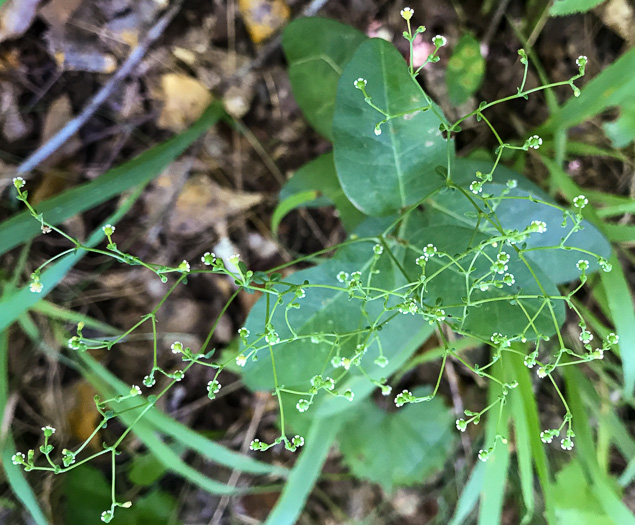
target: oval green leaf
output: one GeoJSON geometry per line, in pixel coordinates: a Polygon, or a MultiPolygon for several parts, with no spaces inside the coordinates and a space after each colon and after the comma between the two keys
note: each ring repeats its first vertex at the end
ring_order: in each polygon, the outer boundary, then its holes
{"type": "Polygon", "coordinates": [[[314,17],[298,18],[284,29],[282,44],[289,66],[289,76],[294,96],[305,116],[314,129],[328,139],[332,141],[332,124],[337,86],[342,71],[359,45],[367,39],[364,34],[351,27],[329,19],[314,17]]]}
{"type": "MultiPolygon", "coordinates": [[[[440,120],[432,110],[420,111],[428,104],[423,91],[410,76],[404,59],[393,45],[381,39],[372,39],[360,45],[342,74],[338,88],[333,126],[335,165],[344,192],[358,209],[370,216],[382,216],[396,212],[402,207],[416,202],[444,184],[444,179],[435,171],[439,167],[445,168],[454,154],[453,142],[447,143],[439,130],[440,120]],[[382,125],[382,135],[376,136],[373,129],[385,117],[365,102],[362,92],[354,87],[354,83],[359,77],[367,80],[366,90],[375,105],[391,115],[402,114],[382,125]]],[[[442,115],[435,105],[433,110],[442,115]]]]}

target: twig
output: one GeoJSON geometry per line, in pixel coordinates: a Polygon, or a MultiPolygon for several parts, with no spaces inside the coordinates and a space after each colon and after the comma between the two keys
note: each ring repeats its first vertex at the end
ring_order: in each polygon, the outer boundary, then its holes
{"type": "Polygon", "coordinates": [[[509,3],[509,0],[502,0],[499,4],[492,18],[488,28],[481,42],[485,46],[489,47],[489,44],[495,33],[497,29],[501,19],[504,14],[507,7],[509,3]]]}
{"type": "Polygon", "coordinates": [[[119,69],[93,97],[80,114],[70,121],[56,134],[20,164],[17,168],[17,174],[24,174],[34,169],[56,151],[79,130],[96,111],[111,95],[120,82],[129,75],[141,60],[149,48],[162,34],[179,10],[183,0],[178,0],[171,6],[147,33],[146,37],[131,53],[119,69]]]}
{"type": "MultiPolygon", "coordinates": [[[[268,397],[256,395],[256,404],[253,416],[244,437],[241,447],[241,451],[244,455],[249,449],[249,445],[255,436],[259,425],[264,414],[268,397]]],[[[221,499],[208,525],[219,525],[223,515],[230,501],[230,496],[225,495],[221,499]]],[[[236,487],[241,474],[239,470],[233,470],[227,483],[227,487],[236,487]]]]}

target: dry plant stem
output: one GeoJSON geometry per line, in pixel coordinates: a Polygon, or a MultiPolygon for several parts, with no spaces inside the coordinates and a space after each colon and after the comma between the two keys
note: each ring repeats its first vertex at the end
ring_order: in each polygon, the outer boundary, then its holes
{"type": "MultiPolygon", "coordinates": [[[[241,445],[241,453],[248,453],[250,442],[255,438],[258,427],[264,414],[268,398],[266,395],[255,395],[256,404],[252,418],[241,445]]],[[[217,508],[208,525],[220,525],[224,513],[230,500],[230,496],[225,495],[220,500],[217,508]]],[[[227,487],[235,487],[241,475],[239,470],[233,470],[227,483],[227,487]]]]}
{"type": "MultiPolygon", "coordinates": [[[[457,376],[452,359],[447,359],[445,365],[445,371],[450,389],[455,412],[458,417],[463,417],[464,410],[464,406],[459,389],[457,376]]],[[[469,434],[462,432],[460,434],[462,446],[464,450],[464,458],[471,458],[471,444],[469,434]]]]}
{"type": "Polygon", "coordinates": [[[132,52],[119,69],[93,97],[88,104],[79,115],[66,124],[62,129],[18,166],[17,171],[18,175],[30,172],[56,151],[79,130],[96,111],[112,94],[124,78],[131,74],[134,69],[144,56],[149,48],[162,34],[179,10],[183,0],[177,0],[163,15],[148,32],[146,37],[132,52]]]}
{"type": "Polygon", "coordinates": [[[509,3],[509,0],[502,0],[499,4],[489,25],[487,31],[482,40],[481,44],[488,47],[490,42],[494,35],[509,3]]]}

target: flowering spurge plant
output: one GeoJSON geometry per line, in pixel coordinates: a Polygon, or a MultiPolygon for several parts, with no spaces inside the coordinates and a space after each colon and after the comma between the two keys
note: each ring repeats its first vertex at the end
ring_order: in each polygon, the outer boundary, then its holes
{"type": "MultiPolygon", "coordinates": [[[[348,61],[341,64],[330,130],[334,152],[300,170],[301,182],[291,180],[281,196],[290,200],[301,190],[320,188],[320,179],[335,180],[348,199],[334,201],[352,235],[333,258],[313,268],[295,273],[289,280],[307,293],[301,302],[291,295],[266,294],[253,309],[246,324],[252,336],[242,340],[247,385],[254,389],[273,389],[279,399],[282,425],[305,429],[308,418],[352,409],[343,393],[355,393],[353,404],[362,400],[375,386],[390,394],[390,376],[402,367],[417,346],[435,332],[443,348],[438,379],[432,392],[420,397],[405,389],[393,399],[397,407],[431,400],[437,393],[447,359],[457,360],[477,376],[490,380],[501,391],[495,401],[479,413],[468,410],[455,424],[463,432],[495,406],[502,409],[518,382],[502,378],[498,361],[517,356],[536,371],[536,380],[548,379],[563,401],[563,423],[558,432],[567,427],[563,448],[572,448],[571,412],[552,375],[558,367],[600,359],[616,340],[608,337],[598,349],[584,336],[579,349],[566,344],[561,329],[567,310],[578,317],[581,328],[586,326],[571,299],[595,269],[609,270],[609,244],[593,226],[583,221],[581,211],[588,202],[582,194],[567,208],[556,203],[525,177],[499,164],[505,150],[532,151],[543,146],[543,138],[533,134],[520,144],[505,143],[485,114],[494,105],[558,85],[569,85],[575,97],[580,93],[574,82],[585,73],[586,59],[580,56],[571,79],[538,88],[525,89],[529,61],[524,50],[518,51],[524,79],[515,94],[498,101],[481,103],[477,109],[452,124],[415,80],[422,67],[438,61],[438,51],[448,41],[439,35],[432,39],[434,50],[422,66],[404,65],[402,55],[390,44],[380,39],[363,39],[348,61]],[[467,118],[476,118],[490,128],[499,144],[491,163],[455,157],[453,137],[467,118]],[[491,360],[479,363],[456,351],[447,333],[472,337],[492,346],[491,360]],[[321,392],[311,383],[316,370],[334,380],[330,388],[321,392]],[[275,345],[268,344],[262,327],[275,327],[279,340],[275,345]],[[558,286],[577,279],[581,283],[565,294],[558,286]],[[355,217],[349,208],[351,203],[364,217],[355,217]]],[[[295,89],[302,89],[302,67],[325,49],[310,49],[301,57],[293,47],[293,24],[284,37],[295,89]]],[[[323,21],[296,21],[298,35],[312,29],[341,36],[341,28],[323,21]]],[[[413,9],[401,11],[408,25],[404,36],[410,45],[424,34],[425,27],[411,28],[413,9]]],[[[493,453],[497,442],[506,443],[508,438],[501,434],[476,455],[485,462],[493,453]]],[[[301,105],[312,124],[325,109],[313,100],[311,105],[301,105]]],[[[323,122],[316,129],[329,129],[323,122]]],[[[354,32],[345,38],[355,41],[354,32]]]]}
{"type": "MultiPolygon", "coordinates": [[[[424,65],[405,64],[399,52],[385,40],[369,39],[347,27],[321,19],[302,19],[288,26],[284,40],[293,88],[310,122],[333,143],[333,151],[304,167],[282,192],[283,199],[295,199],[311,179],[336,205],[350,236],[331,259],[283,279],[278,267],[266,273],[249,271],[238,255],[228,258],[228,265],[208,251],[197,264],[182,261],[172,267],[148,263],[119,250],[114,240],[116,226],[105,224],[106,249],[89,248],[50,224],[29,203],[22,178],[13,180],[18,195],[45,232],[56,231],[74,245],[65,254],[81,249],[112,257],[121,263],[146,267],[167,284],[169,273],[178,276],[156,307],[127,331],[114,339],[84,337],[81,323],[67,344],[72,351],[105,348],[110,350],[144,323],[150,323],[155,338],[153,366],[139,381],[150,395],[144,400],[140,386],[105,401],[95,400],[102,420],[94,432],[125,411],[135,410],[139,421],[191,367],[199,365],[211,369],[205,392],[211,401],[220,393],[223,369],[235,363],[249,389],[271,391],[279,403],[280,435],[269,443],[254,438],[250,448],[260,452],[282,443],[290,452],[310,444],[310,436],[320,433],[316,422],[328,421],[333,429],[341,428],[341,447],[353,471],[368,477],[373,476],[356,461],[350,443],[377,429],[387,441],[395,422],[402,427],[417,419],[435,421],[438,439],[430,441],[424,430],[416,429],[415,446],[450,448],[453,442],[443,433],[454,426],[462,433],[487,415],[496,422],[473,457],[485,462],[508,443],[508,402],[517,392],[528,370],[535,371],[534,380],[549,382],[562,401],[562,424],[556,428],[543,430],[536,438],[550,444],[556,436],[565,451],[574,448],[575,424],[570,407],[555,378],[559,368],[601,359],[620,339],[611,333],[598,345],[572,298],[594,270],[610,271],[608,242],[580,213],[589,201],[582,195],[562,207],[526,178],[499,163],[505,150],[530,151],[541,147],[544,139],[534,134],[517,144],[504,142],[487,116],[488,107],[555,86],[567,85],[578,95],[574,82],[585,73],[586,57],[580,57],[571,79],[532,89],[524,88],[529,64],[525,51],[518,51],[524,79],[513,95],[497,101],[481,103],[476,110],[451,123],[416,81],[423,66],[439,62],[438,51],[449,42],[441,34],[431,38],[434,49],[424,65]],[[208,346],[218,321],[214,323],[202,347],[194,350],[175,340],[169,349],[182,359],[182,368],[166,370],[159,363],[156,312],[189,275],[207,273],[229,276],[240,290],[263,293],[238,334],[241,343],[236,354],[220,360],[208,346]],[[452,418],[437,396],[447,362],[458,362],[477,378],[488,381],[490,402],[485,408],[471,407],[452,418]],[[439,374],[429,389],[401,388],[394,376],[404,370],[417,349],[433,335],[439,343],[439,374]],[[457,158],[453,138],[470,117],[489,127],[499,143],[491,162],[457,158]],[[376,388],[409,418],[385,416],[367,399],[376,388]],[[464,338],[491,346],[489,359],[477,359],[466,353],[460,343],[464,338]],[[567,313],[578,318],[580,340],[567,343],[561,329],[567,313]],[[323,90],[305,88],[318,81],[312,55],[327,55],[329,71],[319,77],[323,90]],[[566,292],[558,287],[572,281],[580,283],[566,292]],[[165,381],[156,393],[157,376],[165,381]],[[432,408],[416,413],[418,406],[432,408]]],[[[113,457],[112,506],[102,512],[102,521],[111,521],[116,508],[130,505],[116,501],[114,458],[131,425],[115,443],[97,454],[81,457],[88,441],[74,451],[64,449],[58,462],[52,458],[51,431],[44,430],[43,465],[36,463],[35,451],[14,454],[13,461],[29,470],[67,471],[107,452],[113,457]]],[[[407,457],[417,467],[393,480],[394,471],[377,477],[379,483],[410,483],[431,469],[407,457]]],[[[408,25],[404,35],[410,46],[425,34],[425,27],[411,28],[412,8],[401,11],[408,25]]],[[[29,286],[34,294],[46,290],[40,278],[46,263],[34,271],[29,286]]],[[[414,446],[403,437],[396,448],[401,454],[414,446]]]]}

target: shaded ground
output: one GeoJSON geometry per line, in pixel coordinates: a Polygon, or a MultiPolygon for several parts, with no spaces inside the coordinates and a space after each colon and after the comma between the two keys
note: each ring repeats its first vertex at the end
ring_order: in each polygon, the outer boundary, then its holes
{"type": "MultiPolygon", "coordinates": [[[[117,227],[114,240],[124,249],[154,263],[177,264],[181,259],[196,260],[206,251],[238,253],[251,270],[265,270],[290,259],[295,253],[310,253],[341,240],[344,233],[331,209],[294,212],[282,222],[279,245],[268,230],[279,186],[299,167],[331,146],[308,127],[293,99],[282,53],[275,36],[260,44],[258,30],[246,27],[246,10],[232,0],[184,1],[174,19],[137,66],[75,136],[27,177],[33,204],[100,175],[188,126],[209,102],[208,92],[223,99],[245,132],[223,123],[213,128],[149,187],[131,212],[117,227]]],[[[120,65],[161,14],[160,2],[97,1],[84,3],[59,0],[38,7],[27,30],[0,43],[0,141],[3,190],[17,165],[80,112],[120,65]]],[[[523,76],[516,50],[522,46],[517,33],[528,35],[548,78],[559,80],[572,76],[577,55],[588,55],[591,78],[626,49],[625,32],[602,11],[560,19],[546,19],[540,10],[528,13],[524,2],[510,1],[501,17],[478,2],[441,2],[412,2],[417,22],[427,25],[427,35],[445,34],[451,43],[469,30],[483,43],[487,58],[486,79],[479,93],[460,112],[470,111],[481,100],[492,100],[513,92],[523,76]]],[[[33,319],[48,337],[34,345],[15,325],[11,331],[10,374],[15,404],[10,425],[22,449],[36,445],[42,425],[51,424],[78,442],[94,427],[92,391],[77,373],[54,358],[72,326],[58,326],[35,314],[33,319]]],[[[418,524],[446,520],[457,499],[452,465],[420,489],[404,489],[389,497],[378,488],[351,478],[333,451],[324,478],[312,496],[301,523],[353,523],[375,510],[376,523],[418,524]]],[[[104,258],[87,257],[50,296],[49,300],[125,330],[151,309],[163,292],[150,272],[115,266],[104,258]]],[[[168,396],[162,408],[188,426],[221,439],[228,446],[238,450],[252,439],[254,420],[263,436],[275,432],[276,406],[269,397],[258,397],[225,378],[222,397],[210,406],[203,389],[208,377],[196,369],[168,396]]],[[[193,277],[160,312],[159,324],[165,343],[178,339],[193,347],[201,341],[233,290],[225,280],[193,277]]],[[[319,13],[391,40],[406,54],[400,4],[377,0],[328,1],[319,13]]],[[[570,174],[582,186],[622,195],[633,194],[632,168],[608,158],[574,159],[570,174]]],[[[493,108],[490,118],[501,135],[511,141],[525,136],[548,117],[543,95],[493,108]]],[[[126,383],[135,384],[151,365],[151,343],[140,337],[98,357],[126,383]]],[[[165,476],[160,486],[177,498],[183,523],[209,523],[219,500],[185,485],[180,478],[165,476]]],[[[223,523],[254,523],[265,516],[276,499],[270,492],[229,502],[223,523]]],[[[223,317],[211,344],[219,349],[231,342],[254,300],[246,294],[223,317]]],[[[83,240],[118,204],[111,201],[63,224],[70,234],[83,240]]],[[[455,115],[447,102],[442,73],[450,50],[442,50],[440,63],[424,70],[424,84],[450,116],[455,115]]],[[[459,155],[496,145],[486,126],[468,127],[456,138],[459,155]]],[[[45,506],[59,516],[64,503],[57,478],[29,477],[45,506]]],[[[41,237],[32,242],[26,274],[68,245],[58,237],[41,237]]],[[[573,130],[573,139],[608,147],[597,119],[573,130]]],[[[20,207],[5,190],[0,205],[0,220],[10,216],[20,207]]],[[[3,276],[9,275],[20,253],[17,249],[2,257],[3,276]]],[[[231,474],[196,462],[194,467],[223,481],[231,474]]],[[[526,175],[542,183],[546,177],[528,157],[526,175]]],[[[7,509],[0,512],[0,522],[21,523],[21,513],[7,509]]],[[[469,395],[483,396],[459,370],[460,387],[469,395]]],[[[288,3],[291,19],[311,4],[302,0],[288,3]]],[[[293,455],[272,452],[266,460],[290,465],[293,455]]],[[[429,381],[437,371],[423,367],[411,381],[429,381]]],[[[514,506],[509,506],[508,524],[519,522],[514,506]]],[[[167,351],[162,357],[166,369],[177,362],[167,351]]],[[[561,101],[571,96],[569,88],[556,92],[561,101]]],[[[539,84],[531,68],[528,86],[539,84]]],[[[460,457],[454,466],[459,471],[465,460],[460,457]]],[[[131,441],[130,452],[140,446],[131,441]]]]}

